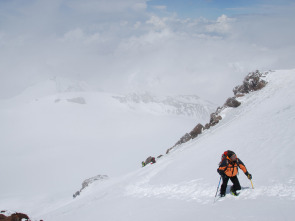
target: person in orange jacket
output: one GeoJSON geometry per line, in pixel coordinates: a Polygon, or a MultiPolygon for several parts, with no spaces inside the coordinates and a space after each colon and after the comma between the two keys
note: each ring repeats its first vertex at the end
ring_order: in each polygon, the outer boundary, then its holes
{"type": "Polygon", "coordinates": [[[240,168],[250,180],[252,179],[252,175],[248,172],[244,164],[236,155],[233,151],[227,150],[229,151],[225,151],[222,157],[222,159],[217,170],[217,171],[221,176],[223,181],[221,187],[220,192],[220,196],[224,198],[229,178],[233,184],[233,185],[230,190],[232,194],[236,196],[238,195],[236,191],[241,189],[241,187],[237,176],[238,172],[238,168],[240,168]]]}

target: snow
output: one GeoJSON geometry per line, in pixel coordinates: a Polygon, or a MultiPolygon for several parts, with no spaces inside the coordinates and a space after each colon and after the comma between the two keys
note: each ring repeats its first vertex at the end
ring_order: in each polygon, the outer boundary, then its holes
{"type": "MultiPolygon", "coordinates": [[[[184,133],[189,131],[198,123],[191,119],[191,124],[184,118],[162,115],[158,116],[140,112],[131,112],[126,106],[108,98],[103,94],[97,103],[97,94],[83,94],[86,104],[77,104],[66,102],[67,97],[48,110],[48,103],[54,103],[54,96],[16,108],[12,107],[6,108],[1,105],[1,143],[3,156],[1,164],[0,208],[25,212],[37,220],[42,219],[48,221],[83,220],[120,220],[124,221],[147,220],[237,220],[293,220],[295,215],[295,149],[295,101],[294,97],[295,79],[295,70],[278,70],[267,75],[266,79],[269,83],[262,90],[251,93],[238,99],[242,104],[237,108],[227,108],[222,113],[223,118],[220,123],[206,131],[195,139],[186,143],[160,158],[157,163],[141,168],[140,162],[150,155],[164,154],[169,145],[173,145],[184,133]],[[216,171],[222,152],[228,149],[233,150],[244,163],[253,177],[254,190],[245,175],[240,171],[239,178],[242,188],[240,195],[236,197],[229,194],[214,203],[214,198],[219,180],[219,176],[216,171]],[[110,175],[107,180],[90,184],[80,195],[73,199],[72,195],[80,186],[84,179],[98,175],[97,173],[110,175]],[[106,139],[96,139],[101,129],[94,125],[110,125],[104,127],[106,139]],[[77,125],[79,129],[68,128],[75,116],[79,116],[77,125]],[[95,111],[101,108],[106,117],[93,118],[95,111]],[[153,138],[147,133],[152,127],[154,135],[161,135],[153,138]],[[97,147],[99,142],[110,148],[97,147]],[[107,154],[108,158],[100,157],[102,153],[107,154]],[[79,105],[73,112],[72,105],[79,105]],[[41,191],[37,185],[45,186],[41,191]],[[29,160],[25,166],[23,159],[29,160]],[[41,127],[45,122],[48,128],[41,127]],[[14,176],[20,177],[18,183],[14,176]],[[51,123],[54,119],[59,124],[51,123]],[[59,138],[51,141],[50,137],[59,138]],[[23,191],[16,191],[24,186],[23,191]],[[47,115],[49,120],[44,122],[47,115]]],[[[229,180],[227,194],[231,184],[229,180]]]]}

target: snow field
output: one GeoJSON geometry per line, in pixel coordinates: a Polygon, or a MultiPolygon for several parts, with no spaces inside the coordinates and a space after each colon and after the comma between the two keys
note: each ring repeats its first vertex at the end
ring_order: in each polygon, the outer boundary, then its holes
{"type": "MultiPolygon", "coordinates": [[[[225,110],[222,114],[223,120],[217,125],[211,128],[195,139],[184,144],[158,160],[156,164],[150,165],[143,168],[138,164],[132,172],[112,177],[108,180],[90,185],[78,198],[72,199],[62,194],[39,200],[34,200],[35,204],[27,204],[28,199],[22,199],[16,209],[25,210],[35,218],[51,221],[80,220],[96,220],[113,221],[154,220],[158,221],[201,220],[293,220],[295,215],[294,209],[295,203],[295,175],[294,171],[295,143],[295,101],[294,97],[295,79],[295,70],[281,71],[271,72],[267,75],[268,85],[260,91],[254,92],[240,98],[242,105],[235,109],[231,108],[225,110]],[[254,190],[251,184],[241,170],[239,176],[240,183],[242,187],[241,194],[236,197],[229,194],[213,203],[219,177],[216,171],[222,153],[228,149],[235,151],[238,157],[242,160],[253,177],[254,190]]],[[[10,205],[12,207],[16,200],[7,195],[7,199],[12,201],[8,204],[0,199],[0,206],[10,205]]],[[[173,136],[164,131],[162,136],[173,136]]],[[[130,148],[122,142],[121,148],[130,148]]],[[[144,145],[144,141],[139,141],[138,146],[144,145]]],[[[187,128],[187,132],[191,130],[193,126],[187,128]]],[[[229,180],[228,190],[232,184],[229,180]]],[[[163,154],[167,149],[162,149],[163,154]]],[[[174,137],[175,141],[180,137],[174,137]]],[[[132,148],[127,150],[132,152],[132,148]]]]}

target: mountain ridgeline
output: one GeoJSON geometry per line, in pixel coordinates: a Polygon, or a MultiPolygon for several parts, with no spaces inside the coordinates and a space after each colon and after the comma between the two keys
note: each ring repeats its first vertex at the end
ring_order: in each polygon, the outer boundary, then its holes
{"type": "Polygon", "coordinates": [[[209,128],[214,126],[219,123],[220,120],[222,120],[222,116],[220,114],[224,109],[229,108],[236,108],[240,106],[241,104],[238,100],[239,97],[243,97],[244,95],[249,93],[255,91],[259,90],[266,86],[267,82],[263,78],[269,73],[267,72],[262,73],[258,70],[254,71],[256,72],[252,72],[247,75],[244,79],[242,85],[237,85],[239,86],[234,87],[233,92],[234,92],[234,96],[227,99],[225,103],[220,107],[218,107],[216,111],[210,114],[210,121],[204,126],[200,123],[195,126],[189,133],[187,133],[178,140],[175,145],[168,149],[167,149],[166,153],[167,155],[170,151],[184,143],[188,142],[190,140],[195,138],[205,130],[209,129],[209,128]]]}

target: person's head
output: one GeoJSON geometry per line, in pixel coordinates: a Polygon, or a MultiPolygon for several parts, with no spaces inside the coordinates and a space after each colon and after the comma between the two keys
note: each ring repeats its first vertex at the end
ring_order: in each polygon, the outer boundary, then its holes
{"type": "Polygon", "coordinates": [[[228,150],[227,153],[228,158],[232,161],[233,161],[233,162],[237,160],[237,158],[236,154],[232,151],[228,150]]]}

